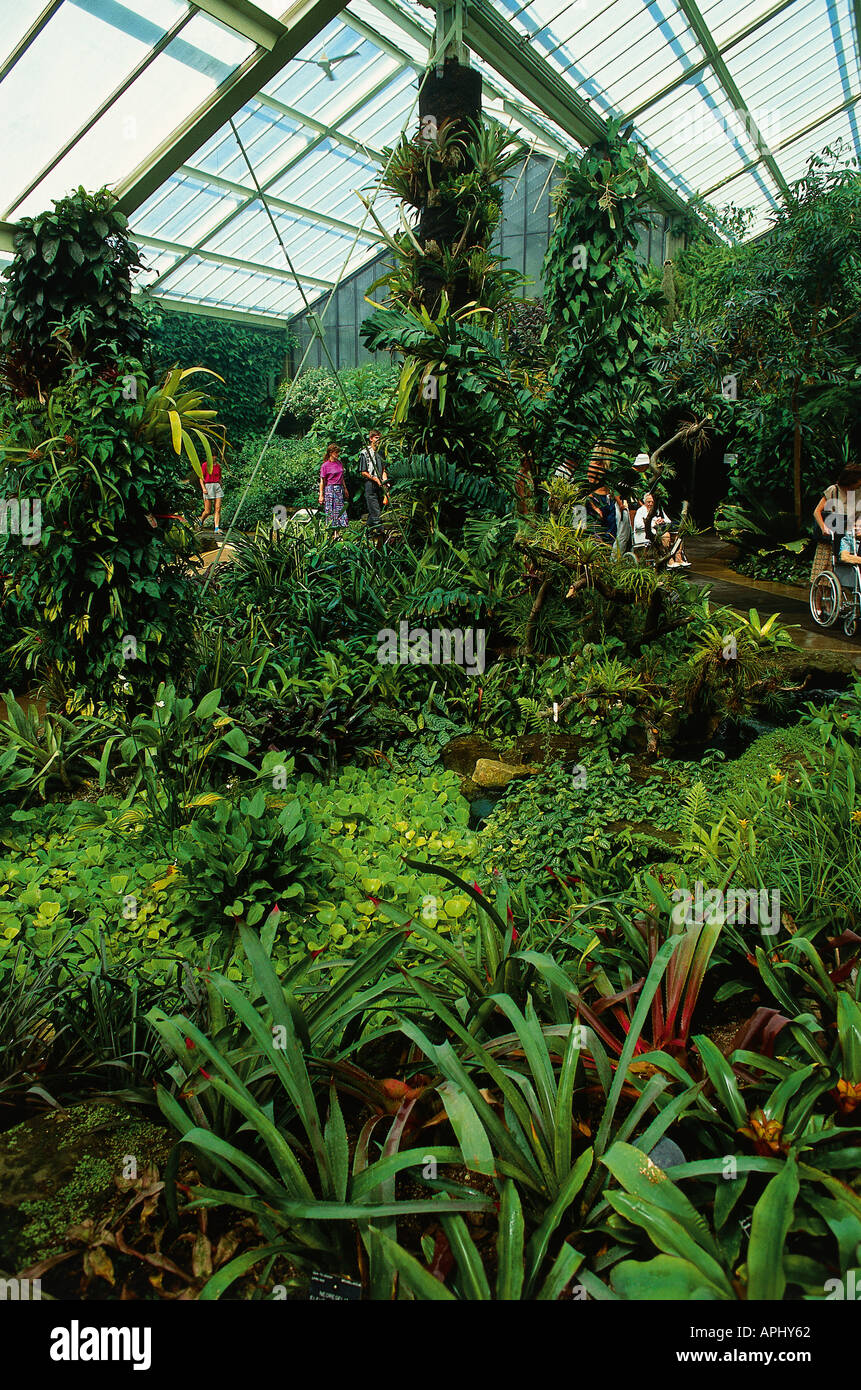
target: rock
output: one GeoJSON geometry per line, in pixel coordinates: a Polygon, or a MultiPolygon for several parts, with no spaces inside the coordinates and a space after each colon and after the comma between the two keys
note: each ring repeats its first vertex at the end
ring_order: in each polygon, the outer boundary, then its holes
{"type": "Polygon", "coordinates": [[[21,1269],[65,1248],[63,1236],[68,1226],[106,1215],[117,1202],[125,1205],[129,1197],[121,1189],[133,1158],[138,1173],[149,1163],[162,1168],[175,1141],[173,1131],[112,1103],[81,1103],[66,1109],[49,1112],[25,1121],[0,1135],[0,1248],[5,1268],[21,1269]]]}
{"type": "Polygon", "coordinates": [[[445,767],[456,772],[461,777],[470,779],[477,760],[481,758],[501,759],[501,752],[495,745],[479,735],[473,734],[457,735],[442,749],[442,759],[445,767]]]}
{"type": "Polygon", "coordinates": [[[478,758],[472,776],[472,780],[478,787],[505,787],[514,778],[532,774],[536,769],[522,765],[511,765],[495,760],[487,758],[478,758]]]}

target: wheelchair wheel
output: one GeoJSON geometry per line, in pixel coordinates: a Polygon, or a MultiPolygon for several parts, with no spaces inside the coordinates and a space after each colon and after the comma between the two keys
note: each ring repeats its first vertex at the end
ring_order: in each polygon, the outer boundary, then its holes
{"type": "Polygon", "coordinates": [[[847,637],[851,637],[855,635],[858,625],[858,621],[857,616],[853,614],[845,619],[843,625],[843,630],[847,637]]]}
{"type": "Polygon", "coordinates": [[[840,584],[835,575],[828,570],[818,576],[811,585],[809,598],[810,612],[815,622],[824,627],[831,627],[839,618],[842,601],[842,592],[840,584]]]}

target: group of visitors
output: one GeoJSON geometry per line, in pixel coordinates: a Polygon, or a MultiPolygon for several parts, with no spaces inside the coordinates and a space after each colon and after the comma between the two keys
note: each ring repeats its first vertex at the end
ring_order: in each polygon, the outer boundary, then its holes
{"type": "MultiPolygon", "coordinates": [[[[589,482],[593,485],[584,505],[597,535],[612,545],[617,554],[631,553],[640,558],[656,545],[669,553],[668,568],[688,567],[681,539],[673,535],[670,520],[649,491],[640,500],[615,494],[603,480],[604,463],[594,459],[589,470],[589,482]]],[[[373,429],[359,455],[358,468],[363,487],[368,528],[378,545],[382,539],[382,510],[389,504],[387,468],[381,452],[381,431],[373,429]]],[[[336,539],[340,539],[348,523],[347,508],[351,498],[338,442],[328,444],[319,474],[318,503],[336,539]]],[[[205,526],[214,505],[214,535],[220,536],[223,493],[221,463],[215,458],[203,466],[200,484],[203,498],[203,512],[198,525],[205,526]]],[[[525,454],[515,489],[518,511],[524,514],[534,507],[534,459],[525,454]]],[[[553,477],[573,483],[575,466],[572,459],[564,459],[557,467],[553,477]]],[[[634,465],[639,472],[648,467],[648,455],[639,455],[634,465]]],[[[298,515],[309,520],[314,512],[306,511],[298,515]]]]}
{"type": "MultiPolygon", "coordinates": [[[[325,514],[326,521],[338,540],[347,525],[347,505],[350,500],[339,444],[333,442],[328,445],[319,475],[318,501],[325,514]]],[[[368,436],[368,443],[359,454],[359,471],[364,483],[364,494],[369,530],[379,536],[383,507],[388,505],[388,473],[380,451],[381,433],[373,429],[368,436]]],[[[203,500],[203,511],[198,524],[203,529],[214,508],[214,535],[221,535],[221,510],[224,495],[220,460],[214,458],[203,463],[200,483],[203,500]]],[[[311,517],[312,513],[304,512],[303,517],[311,517]]]]}
{"type": "MultiPolygon", "coordinates": [[[[649,490],[639,500],[634,496],[623,496],[612,491],[603,479],[604,465],[598,461],[590,465],[588,481],[594,485],[585,500],[585,510],[596,534],[612,546],[617,555],[630,553],[641,560],[655,545],[669,554],[667,568],[687,568],[691,565],[685,554],[682,539],[673,533],[671,521],[649,490]]],[[[565,458],[556,469],[553,477],[573,484],[575,477],[575,460],[565,458]]],[[[649,466],[649,455],[639,454],[634,463],[635,469],[642,474],[649,466]]]]}
{"type": "MultiPolygon", "coordinates": [[[[339,444],[329,443],[320,471],[318,500],[325,513],[326,521],[338,540],[347,524],[347,505],[350,501],[339,444]]],[[[370,432],[367,445],[361,450],[359,458],[359,472],[364,481],[364,494],[369,530],[379,532],[383,507],[388,505],[388,476],[385,464],[380,453],[381,433],[375,430],[370,432]]]]}

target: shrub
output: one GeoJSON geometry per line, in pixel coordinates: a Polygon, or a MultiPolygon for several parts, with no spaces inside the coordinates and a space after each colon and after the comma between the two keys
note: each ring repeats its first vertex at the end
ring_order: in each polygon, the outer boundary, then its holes
{"type": "Polygon", "coordinates": [[[225,471],[225,512],[227,523],[242,530],[252,530],[257,524],[272,525],[274,508],[316,506],[319,469],[323,454],[308,440],[277,437],[272,439],[255,474],[255,467],[266,439],[265,435],[252,435],[245,439],[225,471]]]}
{"type": "Polygon", "coordinates": [[[271,387],[282,372],[290,338],[283,327],[259,328],[201,315],[161,312],[152,318],[151,352],[155,369],[165,372],[176,362],[198,362],[218,373],[224,380],[213,385],[212,392],[231,441],[235,444],[251,433],[264,429],[272,398],[271,387]]]}
{"type": "Polygon", "coordinates": [[[320,458],[327,442],[336,441],[341,445],[342,457],[352,462],[356,461],[371,429],[378,428],[384,435],[391,418],[398,378],[398,371],[390,366],[369,365],[340,372],[337,377],[323,368],[316,368],[302,374],[296,383],[285,383],[279,394],[279,404],[289,390],[289,412],[298,424],[308,427],[308,441],[320,449],[320,458]]]}
{"type": "Polygon", "coordinates": [[[4,274],[4,301],[0,321],[0,340],[5,356],[3,373],[16,395],[29,398],[48,391],[60,378],[70,352],[92,363],[109,366],[116,357],[138,356],[144,339],[144,320],[132,297],[131,275],[141,264],[137,249],[128,237],[126,217],[115,207],[115,195],[105,188],[92,194],[79,187],[70,197],[54,201],[54,211],[20,219],[14,235],[15,258],[4,274]]]}

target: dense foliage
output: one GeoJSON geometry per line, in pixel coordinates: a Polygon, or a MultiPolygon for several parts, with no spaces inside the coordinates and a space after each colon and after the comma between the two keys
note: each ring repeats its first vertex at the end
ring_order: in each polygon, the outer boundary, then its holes
{"type": "Polygon", "coordinates": [[[155,372],[167,372],[176,362],[196,362],[214,371],[223,380],[213,387],[212,393],[230,441],[235,447],[250,434],[259,433],[265,427],[285,366],[285,359],[290,346],[289,334],[282,328],[266,329],[201,315],[168,312],[160,309],[152,315],[150,349],[155,372]]]}
{"type": "Polygon", "coordinates": [[[407,457],[398,477],[437,498],[444,494],[454,501],[469,495],[469,477],[478,473],[494,480],[508,476],[529,428],[524,415],[532,399],[510,372],[504,350],[502,311],[518,286],[519,276],[503,266],[489,248],[501,216],[503,182],[523,153],[501,128],[486,123],[465,132],[443,124],[430,140],[420,131],[412,138],[403,137],[394,151],[388,152],[380,186],[400,200],[411,215],[432,204],[437,223],[454,227],[450,241],[420,241],[412,227],[387,240],[395,264],[384,280],[388,296],[385,306],[377,308],[362,324],[361,339],[369,350],[395,352],[404,359],[392,421],[394,438],[407,457]]]}
{"type": "Polygon", "coordinates": [[[18,396],[26,398],[47,392],[60,380],[70,354],[110,369],[118,358],[139,356],[144,340],[144,321],[132,297],[132,274],[143,262],[129,237],[126,218],[115,205],[115,198],[106,188],[91,194],[80,188],[70,196],[54,202],[53,211],[21,219],[14,234],[15,258],[3,275],[3,306],[0,315],[0,345],[3,353],[2,374],[8,387],[18,396]]]}
{"type": "MultiPolygon", "coordinates": [[[[730,410],[730,445],[739,458],[731,487],[740,497],[791,490],[796,526],[802,528],[807,509],[848,462],[856,462],[861,441],[852,431],[858,420],[861,380],[857,364],[861,331],[861,197],[857,170],[838,145],[809,160],[804,175],[784,193],[766,236],[742,243],[711,242],[694,235],[678,261],[681,315],[667,356],[675,389],[703,390],[713,391],[716,380],[733,378],[736,399],[730,410]]],[[[741,225],[737,217],[721,230],[737,233],[741,225]]]]}
{"type": "MultiPolygon", "coordinates": [[[[242,395],[244,375],[201,343],[197,367],[148,373],[148,354],[103,336],[48,335],[60,367],[42,397],[2,401],[0,468],[7,497],[39,500],[40,532],[4,536],[2,637],[32,695],[8,695],[0,730],[0,1104],[61,1114],[98,1096],[134,1126],[119,1154],[150,1146],[138,1178],[117,1180],[113,1147],[76,1162],[56,1201],[25,1201],[0,1260],[61,1296],[186,1299],[306,1297],[312,1271],[348,1276],[373,1300],[818,1300],[855,1273],[861,1241],[857,1122],[861,1100],[861,682],[838,660],[830,692],[815,697],[816,665],[778,620],[718,606],[660,553],[631,565],[582,520],[583,481],[552,483],[548,505],[509,484],[545,436],[544,470],[575,442],[579,467],[649,444],[656,476],[676,413],[700,436],[752,423],[753,369],[737,402],[720,395],[722,357],[708,333],[709,292],[664,275],[664,314],[631,253],[647,178],[640,153],[620,135],[566,167],[550,259],[542,361],[532,354],[541,314],[516,312],[512,279],[488,251],[513,150],[494,126],[454,134],[443,127],[432,140],[402,140],[389,164],[389,188],[419,215],[437,192],[460,231],[451,245],[422,245],[411,226],[394,239],[389,304],[371,315],[365,336],[403,358],[399,367],[311,373],[283,386],[273,413],[229,441],[195,374],[214,363],[242,395]],[[349,482],[368,429],[386,425],[398,521],[372,546],[357,518],[335,542],[319,522],[272,524],[277,510],[313,503],[325,444],[341,443],[349,482]],[[232,550],[205,573],[174,512],[214,457],[223,461],[232,550]]],[[[721,509],[720,534],[767,556],[803,556],[796,520],[757,498],[721,509]]],[[[758,251],[690,249],[719,279],[758,251]]],[[[821,369],[839,394],[852,373],[835,359],[821,369]]],[[[83,302],[64,321],[95,324],[83,302]]],[[[840,180],[822,196],[851,197],[840,180]]]]}
{"type": "Polygon", "coordinates": [[[545,445],[557,454],[587,458],[598,444],[606,455],[634,454],[648,441],[654,442],[660,423],[657,374],[653,362],[657,338],[648,312],[657,299],[647,293],[643,274],[635,255],[638,233],[645,215],[649,173],[646,158],[626,133],[613,126],[606,139],[593,144],[579,157],[569,157],[555,190],[555,219],[544,267],[546,312],[558,346],[544,409],[547,434],[545,445]]]}

